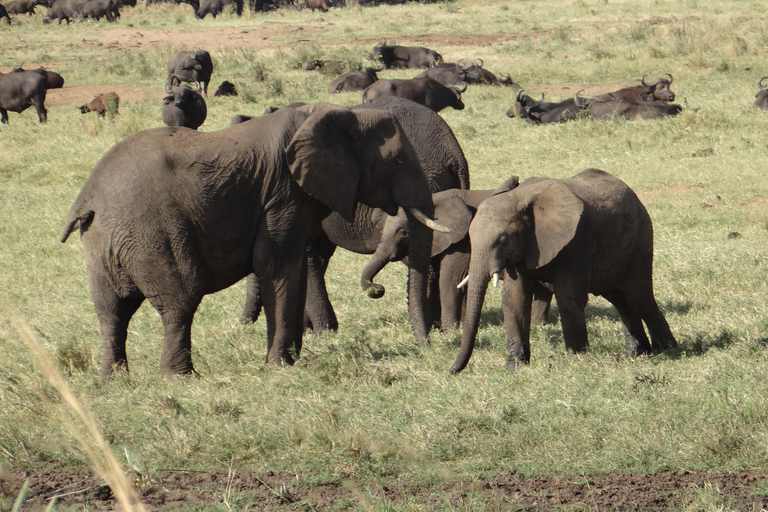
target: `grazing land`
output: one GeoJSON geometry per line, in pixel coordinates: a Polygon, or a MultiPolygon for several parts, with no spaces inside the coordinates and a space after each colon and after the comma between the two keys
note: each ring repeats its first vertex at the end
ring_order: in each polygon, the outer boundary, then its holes
{"type": "MultiPolygon", "coordinates": [[[[22,334],[25,324],[96,419],[97,425],[147,506],[156,510],[762,510],[768,507],[768,152],[768,113],[752,106],[759,78],[768,74],[768,25],[763,2],[744,0],[673,0],[457,1],[362,8],[347,0],[347,6],[324,13],[290,9],[196,20],[188,4],[124,8],[120,20],[42,26],[42,14],[16,16],[10,27],[0,21],[0,72],[24,62],[27,70],[41,65],[64,75],[65,88],[48,92],[48,122],[40,125],[32,108],[0,125],[0,420],[0,510],[10,510],[28,476],[30,484],[23,510],[44,509],[52,496],[60,494],[59,509],[103,510],[115,506],[115,498],[89,463],[93,443],[35,363],[22,334]],[[200,131],[222,130],[235,114],[260,115],[267,106],[320,101],[357,105],[361,93],[326,94],[331,79],[360,65],[373,65],[367,54],[385,36],[388,42],[434,48],[448,61],[477,57],[495,74],[507,73],[532,96],[555,100],[603,93],[670,73],[682,112],[674,118],[644,121],[578,119],[563,124],[538,126],[505,116],[519,89],[471,85],[463,95],[465,110],[440,112],[458,137],[469,163],[473,188],[493,188],[510,175],[566,178],[588,167],[598,167],[628,182],[646,206],[655,224],[655,294],[680,345],[678,349],[636,359],[626,358],[619,314],[602,298],[591,297],[586,310],[591,350],[578,356],[565,354],[559,322],[533,326],[531,364],[510,374],[504,367],[506,346],[499,289],[489,291],[474,354],[464,373],[448,376],[460,342],[460,331],[433,332],[429,347],[415,344],[408,322],[405,266],[391,263],[379,278],[388,291],[380,300],[367,299],[357,285],[367,257],[338,250],[326,276],[340,331],[305,337],[301,359],[290,369],[265,366],[266,324],[238,325],[246,290],[243,282],[205,299],[194,318],[192,356],[201,378],[161,379],[158,373],[163,329],[157,313],[145,303],[130,324],[128,346],[130,374],[99,382],[100,332],[89,293],[83,252],[77,236],[62,246],[58,241],[68,209],[99,158],[118,141],[140,130],[160,126],[167,58],[178,50],[208,49],[214,61],[212,91],[223,79],[235,83],[240,96],[208,98],[208,117],[200,131]],[[101,120],[76,108],[109,90],[120,94],[120,113],[101,120]],[[336,61],[319,72],[302,69],[310,58],[336,61]]],[[[407,78],[419,71],[379,72],[380,78],[407,78]]]]}

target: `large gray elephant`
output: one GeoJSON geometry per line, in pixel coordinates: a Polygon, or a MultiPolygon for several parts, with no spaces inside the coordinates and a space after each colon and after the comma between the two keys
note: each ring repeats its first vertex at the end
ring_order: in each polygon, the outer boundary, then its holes
{"type": "MultiPolygon", "coordinates": [[[[400,206],[410,211],[413,218],[433,215],[430,191],[414,149],[391,113],[378,110],[329,112],[312,116],[289,108],[271,115],[208,134],[184,128],[162,128],[142,131],[118,143],[100,159],[71,208],[60,240],[64,243],[79,223],[92,296],[103,337],[102,376],[106,380],[115,367],[127,368],[126,343],[128,321],[146,298],[160,314],[165,332],[160,368],[163,374],[193,374],[190,332],[194,314],[204,295],[226,288],[253,272],[258,276],[268,333],[266,362],[277,364],[292,364],[291,345],[300,350],[304,299],[305,248],[320,231],[320,220],[333,211],[352,221],[357,200],[395,215],[400,206]]],[[[413,261],[410,276],[415,303],[424,300],[428,262],[427,257],[413,261]]],[[[431,245],[431,230],[417,221],[409,224],[426,255],[431,245]]]]}
{"type": "MultiPolygon", "coordinates": [[[[352,112],[363,112],[370,109],[388,111],[395,117],[413,146],[432,192],[454,188],[468,189],[470,184],[468,166],[462,150],[451,129],[439,115],[427,108],[411,101],[398,98],[382,98],[370,103],[351,107],[352,112]]],[[[362,254],[373,254],[379,245],[388,213],[359,203],[353,222],[332,212],[322,223],[323,233],[310,248],[309,254],[305,325],[316,333],[326,329],[334,330],[338,329],[338,321],[327,294],[324,277],[329,261],[337,246],[362,254]]],[[[427,341],[429,326],[424,327],[420,320],[428,314],[426,304],[409,299],[409,311],[415,338],[421,342],[427,341]]],[[[247,298],[241,321],[256,320],[260,305],[258,281],[254,276],[249,276],[247,298]]],[[[429,248],[418,247],[410,249],[409,268],[413,266],[414,262],[430,257],[429,248]]],[[[320,112],[344,107],[325,103],[296,107],[309,112],[320,112]]],[[[409,298],[414,289],[409,279],[409,298]]],[[[430,274],[431,283],[436,278],[430,274]]]]}
{"type": "Polygon", "coordinates": [[[465,368],[471,356],[478,329],[480,315],[488,283],[493,278],[495,285],[501,273],[505,273],[502,301],[507,335],[508,351],[507,367],[511,370],[530,361],[529,341],[533,284],[537,279],[552,284],[560,313],[566,350],[579,353],[588,347],[584,310],[589,293],[603,296],[618,309],[623,325],[627,353],[632,356],[650,352],[651,348],[642,323],[647,325],[655,351],[675,347],[677,343],[654,298],[652,282],[653,245],[653,227],[648,213],[633,191],[622,181],[601,170],[588,169],[569,179],[531,178],[512,190],[489,198],[480,205],[468,231],[472,242],[466,314],[464,318],[461,347],[450,373],[455,374],[465,368]]]}

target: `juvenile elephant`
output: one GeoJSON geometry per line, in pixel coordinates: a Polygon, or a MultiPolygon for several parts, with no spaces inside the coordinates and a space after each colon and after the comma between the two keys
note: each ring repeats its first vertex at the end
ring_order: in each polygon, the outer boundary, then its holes
{"type": "MultiPolygon", "coordinates": [[[[291,346],[300,351],[304,300],[305,247],[319,233],[321,220],[333,210],[352,221],[357,200],[395,214],[399,206],[411,211],[413,217],[433,215],[429,188],[413,147],[392,115],[382,111],[332,111],[312,116],[289,108],[268,116],[207,134],[184,128],[160,128],[142,131],[116,144],[100,159],[71,208],[60,240],[64,243],[79,224],[92,296],[103,337],[102,376],[106,380],[115,367],[127,368],[126,343],[128,321],[146,298],[160,314],[165,332],[160,368],[163,374],[193,374],[190,332],[194,314],[203,296],[224,289],[251,273],[257,274],[267,323],[267,363],[292,364],[291,346]]],[[[412,294],[426,290],[427,259],[412,263],[412,294]]],[[[431,246],[431,230],[416,221],[409,226],[418,245],[431,246]]]]}
{"type": "Polygon", "coordinates": [[[566,350],[579,353],[587,348],[588,342],[584,311],[589,293],[603,296],[618,309],[623,325],[627,353],[632,356],[650,352],[652,348],[644,331],[643,322],[648,326],[654,350],[676,347],[677,343],[654,298],[652,285],[653,229],[650,217],[635,193],[622,181],[601,170],[588,169],[569,179],[531,178],[514,189],[487,199],[480,206],[468,232],[472,242],[466,314],[464,318],[461,347],[450,373],[458,373],[465,367],[471,357],[488,282],[493,278],[495,285],[501,273],[506,273],[502,301],[507,335],[508,351],[507,367],[511,370],[530,361],[529,341],[533,287],[535,280],[551,283],[558,303],[566,350]]]}

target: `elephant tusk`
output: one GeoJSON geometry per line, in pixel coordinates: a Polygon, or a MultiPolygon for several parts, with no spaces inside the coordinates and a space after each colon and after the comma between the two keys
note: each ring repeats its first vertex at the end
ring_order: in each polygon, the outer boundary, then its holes
{"type": "Polygon", "coordinates": [[[436,231],[444,233],[449,233],[452,231],[446,227],[439,224],[425,215],[425,214],[418,209],[414,207],[409,207],[408,209],[415,218],[428,227],[436,231]]]}
{"type": "Polygon", "coordinates": [[[499,281],[499,276],[498,272],[495,272],[493,275],[493,285],[495,289],[498,285],[499,281]]]}
{"type": "Polygon", "coordinates": [[[468,284],[469,280],[469,275],[468,275],[457,285],[457,289],[459,289],[463,288],[468,284]]]}

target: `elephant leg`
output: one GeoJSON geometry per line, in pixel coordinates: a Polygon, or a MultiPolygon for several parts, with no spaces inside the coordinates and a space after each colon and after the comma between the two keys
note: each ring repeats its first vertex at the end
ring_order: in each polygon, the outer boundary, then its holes
{"type": "Polygon", "coordinates": [[[550,284],[536,281],[533,288],[533,295],[532,318],[535,321],[540,324],[544,324],[548,323],[548,319],[553,291],[550,284]]]}
{"type": "Polygon", "coordinates": [[[618,311],[622,321],[623,332],[626,342],[626,354],[633,357],[643,354],[650,353],[651,347],[643,326],[642,319],[627,301],[623,293],[618,291],[615,291],[609,294],[603,296],[612,303],[618,311]]]}
{"type": "Polygon", "coordinates": [[[0,108],[0,123],[7,124],[8,122],[8,114],[6,109],[0,108]]]}
{"type": "Polygon", "coordinates": [[[327,293],[324,276],[331,258],[337,246],[331,242],[325,234],[320,234],[315,241],[307,250],[307,276],[304,326],[311,328],[315,335],[327,329],[334,331],[338,330],[338,321],[327,293]]]}
{"type": "Polygon", "coordinates": [[[258,280],[255,274],[253,273],[246,278],[246,299],[243,311],[239,320],[241,324],[256,322],[261,311],[262,306],[258,280]]]}
{"type": "Polygon", "coordinates": [[[652,279],[649,274],[648,279],[637,285],[628,288],[625,292],[627,300],[645,323],[648,329],[650,336],[653,350],[658,351],[667,349],[677,347],[677,342],[670,328],[653,295],[652,284],[652,279]]]}
{"type": "Polygon", "coordinates": [[[200,301],[199,299],[182,308],[167,307],[157,304],[157,300],[151,301],[160,313],[164,329],[164,341],[160,364],[160,371],[164,376],[197,374],[193,367],[191,353],[191,329],[194,313],[200,301]]]}
{"type": "Polygon", "coordinates": [[[554,284],[554,292],[559,308],[564,341],[566,350],[575,353],[582,352],[588,348],[588,340],[584,310],[587,302],[586,279],[580,276],[568,276],[554,284]]]}
{"type": "Polygon", "coordinates": [[[531,307],[533,291],[533,280],[519,275],[514,279],[505,271],[502,295],[502,306],[506,331],[508,355],[506,365],[508,370],[514,371],[519,364],[528,364],[530,360],[530,337],[531,307]]]}
{"type": "Polygon", "coordinates": [[[89,274],[90,291],[99,322],[103,345],[101,373],[102,380],[106,382],[115,369],[128,370],[126,347],[127,331],[130,320],[144,300],[143,296],[125,298],[119,297],[112,287],[107,276],[92,270],[89,274]]]}

